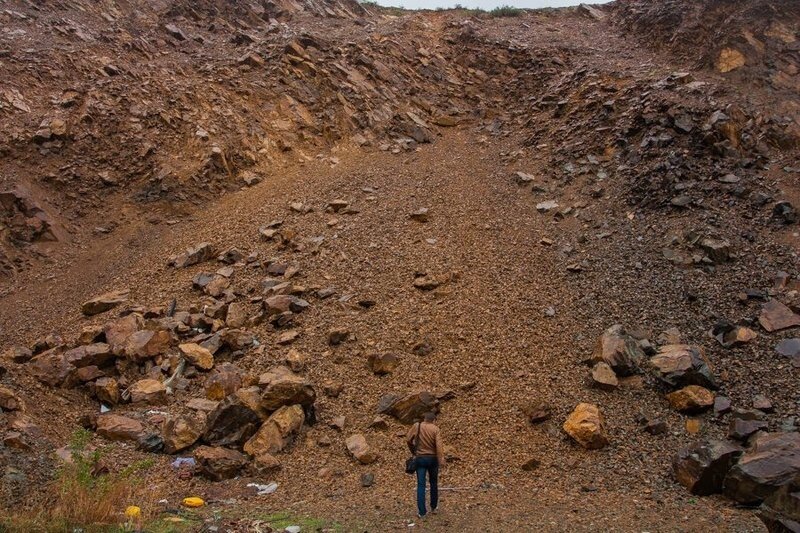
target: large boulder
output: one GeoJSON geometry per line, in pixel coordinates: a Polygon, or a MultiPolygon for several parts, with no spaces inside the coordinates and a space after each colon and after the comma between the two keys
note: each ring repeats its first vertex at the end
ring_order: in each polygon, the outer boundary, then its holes
{"type": "Polygon", "coordinates": [[[794,479],[777,490],[766,499],[759,510],[759,517],[767,527],[770,533],[800,532],[800,475],[796,475],[794,479]]]}
{"type": "Polygon", "coordinates": [[[181,416],[174,418],[167,419],[162,428],[162,435],[165,453],[174,454],[191,446],[199,439],[203,432],[206,422],[206,418],[205,414],[199,413],[193,416],[181,416]]]}
{"type": "Polygon", "coordinates": [[[93,298],[83,303],[81,308],[83,313],[88,316],[91,316],[105,312],[128,300],[129,290],[122,290],[109,292],[93,298]]]}
{"type": "Polygon", "coordinates": [[[298,404],[305,407],[313,405],[316,399],[316,393],[312,384],[302,376],[295,374],[289,369],[285,367],[277,367],[271,371],[260,376],[259,385],[263,387],[261,403],[262,408],[268,412],[273,412],[284,406],[298,404]]]}
{"type": "Polygon", "coordinates": [[[97,422],[97,434],[109,440],[116,441],[123,441],[125,440],[138,441],[145,436],[145,429],[141,422],[134,419],[110,413],[98,415],[97,422]]]}
{"type": "Polygon", "coordinates": [[[605,422],[601,412],[596,405],[585,403],[580,403],[568,417],[563,426],[564,431],[578,443],[583,447],[590,450],[602,448],[608,444],[608,439],[605,429],[605,422]]]}
{"type": "Polygon", "coordinates": [[[717,389],[717,384],[712,371],[705,357],[702,347],[680,344],[671,344],[661,347],[657,355],[650,359],[650,363],[659,379],[673,387],[684,387],[690,385],[696,385],[711,389],[717,389]]]}
{"type": "Polygon", "coordinates": [[[370,464],[376,462],[378,459],[378,455],[368,444],[365,437],[360,434],[350,436],[346,441],[346,446],[351,455],[362,464],[370,464]]]}
{"type": "Polygon", "coordinates": [[[165,330],[151,331],[153,330],[141,330],[133,333],[128,337],[125,347],[125,353],[128,358],[136,362],[141,362],[159,355],[165,354],[170,348],[172,339],[170,333],[165,330]]]}
{"type": "Polygon", "coordinates": [[[144,379],[138,381],[129,387],[130,397],[132,403],[143,403],[153,405],[162,405],[167,403],[167,394],[165,384],[155,379],[144,379]]]}
{"type": "Polygon", "coordinates": [[[793,327],[800,326],[800,315],[796,314],[787,306],[775,298],[763,304],[761,313],[759,317],[759,321],[762,327],[768,332],[772,332],[793,327]]]}
{"type": "Polygon", "coordinates": [[[211,351],[195,343],[183,343],[178,346],[179,350],[187,360],[189,362],[196,367],[202,370],[210,370],[214,365],[214,357],[211,351]]]}
{"type": "Polygon", "coordinates": [[[100,402],[110,405],[117,405],[120,401],[120,395],[119,384],[117,380],[111,377],[101,377],[94,382],[93,390],[96,397],[100,402]]]}
{"type": "Polygon", "coordinates": [[[203,242],[193,247],[189,248],[184,252],[170,259],[169,264],[177,268],[183,268],[197,264],[211,259],[217,255],[211,243],[203,242]]]}
{"type": "Polygon", "coordinates": [[[377,407],[378,414],[386,414],[392,416],[402,423],[407,425],[412,424],[422,419],[423,415],[427,412],[438,412],[439,408],[439,401],[434,395],[426,391],[417,393],[413,393],[405,395],[389,394],[381,398],[377,407]]]}
{"type": "Polygon", "coordinates": [[[194,457],[196,461],[198,472],[213,481],[219,481],[235,477],[248,462],[247,457],[239,451],[221,447],[201,446],[194,451],[194,457]]]}
{"type": "Polygon", "coordinates": [[[690,385],[666,395],[667,400],[672,408],[680,412],[690,414],[702,412],[711,408],[714,403],[714,394],[706,388],[696,385],[690,385]]]}
{"type": "Polygon", "coordinates": [[[760,431],[766,431],[768,428],[768,423],[763,412],[753,409],[735,409],[731,415],[729,425],[728,437],[735,440],[746,441],[752,435],[760,431]]]}
{"type": "Polygon", "coordinates": [[[33,375],[40,381],[52,387],[62,386],[69,387],[75,384],[75,374],[76,368],[66,360],[64,354],[59,352],[57,348],[54,348],[38,355],[30,361],[28,367],[33,375]]]}
{"type": "Polygon", "coordinates": [[[109,344],[103,343],[95,343],[74,348],[65,352],[64,356],[67,362],[77,368],[92,366],[102,367],[114,359],[114,355],[109,344]]]}
{"type": "Polygon", "coordinates": [[[590,361],[592,365],[601,362],[607,363],[618,376],[629,376],[638,372],[639,366],[645,355],[638,342],[631,336],[627,334],[621,325],[614,325],[603,333],[598,342],[590,361]]]}
{"type": "Polygon", "coordinates": [[[239,447],[252,437],[260,425],[261,421],[256,412],[245,405],[236,395],[229,396],[218,405],[208,416],[206,427],[203,434],[203,440],[213,446],[230,446],[239,447]]]}
{"type": "Polygon", "coordinates": [[[299,405],[283,406],[271,415],[258,431],[244,446],[244,451],[252,456],[256,457],[266,454],[272,455],[280,452],[290,443],[292,438],[301,428],[305,420],[303,408],[299,405]]]}
{"type": "Polygon", "coordinates": [[[752,447],[744,454],[737,465],[732,468],[724,482],[724,491],[725,495],[742,504],[753,505],[760,503],[775,492],[782,486],[792,481],[800,472],[800,432],[779,432],[777,433],[763,433],[755,437],[752,447]]]}
{"type": "Polygon", "coordinates": [[[707,495],[722,492],[724,478],[744,451],[739,447],[724,441],[710,441],[696,444],[695,446],[681,450],[673,460],[673,468],[676,479],[693,494],[700,495],[707,495]]]}
{"type": "Polygon", "coordinates": [[[206,397],[211,400],[221,400],[235,393],[238,389],[242,387],[242,375],[240,370],[236,366],[229,363],[224,363],[215,367],[206,378],[204,384],[206,397]]]}
{"type": "Polygon", "coordinates": [[[104,325],[103,332],[107,343],[111,348],[114,354],[119,355],[123,354],[129,338],[134,333],[143,328],[143,319],[138,314],[130,314],[122,318],[115,320],[104,325]]]}

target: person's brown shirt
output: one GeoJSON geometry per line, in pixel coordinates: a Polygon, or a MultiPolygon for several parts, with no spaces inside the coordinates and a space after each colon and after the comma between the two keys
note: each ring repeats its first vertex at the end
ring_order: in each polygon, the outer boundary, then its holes
{"type": "MultiPolygon", "coordinates": [[[[416,456],[436,456],[440,465],[444,464],[444,456],[442,440],[439,427],[432,423],[422,422],[419,431],[419,443],[416,450],[416,456]]],[[[420,423],[415,423],[409,430],[407,436],[407,443],[411,449],[415,441],[420,423]]]]}

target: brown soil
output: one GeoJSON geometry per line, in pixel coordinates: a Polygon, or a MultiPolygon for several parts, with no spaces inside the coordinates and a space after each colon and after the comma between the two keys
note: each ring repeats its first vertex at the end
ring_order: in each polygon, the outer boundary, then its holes
{"type": "MultiPolygon", "coordinates": [[[[80,313],[81,302],[108,290],[130,287],[132,303],[164,307],[175,297],[183,310],[201,299],[191,286],[195,273],[218,269],[216,261],[178,270],[167,266],[168,258],[199,242],[298,262],[303,286],[336,287],[336,296],[313,303],[296,321],[301,335],[292,346],[310,356],[304,373],[316,384],[337,380],[345,385],[338,399],[319,394],[316,425],[308,427],[281,459],[277,493],[256,498],[245,488],[251,477],[218,483],[178,479],[168,464],[174,457],[136,451],[133,445],[114,443],[106,459],[115,471],[145,456],[156,460],[146,476],[155,494],[176,508],[183,496],[200,495],[222,512],[221,530],[248,530],[257,514],[283,511],[335,520],[354,532],[407,529],[414,516],[412,480],[402,473],[405,427],[395,422],[384,432],[369,429],[379,399],[388,392],[452,391],[439,420],[453,459],[443,472],[442,512],[419,526],[433,531],[608,530],[633,531],[763,531],[753,511],[737,508],[723,497],[694,498],[673,481],[670,463],[675,452],[702,437],[724,438],[728,423],[702,415],[698,435],[686,431],[687,417],[671,410],[652,377],[630,380],[614,393],[590,388],[586,361],[600,333],[615,322],[646,331],[651,340],[668,327],[678,327],[686,341],[704,346],[733,404],[749,407],[753,394],[766,394],[775,406],[771,429],[797,414],[797,370],[773,352],[776,342],[792,333],[765,334],[741,348],[725,350],[706,334],[717,320],[746,321],[758,316],[758,304],[738,302],[737,293],[751,287],[767,290],[779,269],[797,275],[797,232],[773,223],[770,205],[756,205],[751,194],[798,200],[794,147],[768,140],[792,131],[771,114],[772,87],[751,94],[745,81],[698,69],[692,78],[709,84],[695,93],[661,81],[693,65],[620,35],[616,26],[567,9],[506,19],[472,18],[459,12],[353,17],[349,11],[329,20],[298,12],[284,19],[292,35],[263,33],[262,50],[281,48],[297,34],[324,35],[327,42],[313,64],[329,66],[336,47],[357,43],[343,60],[349,69],[364,49],[404,75],[374,93],[359,87],[362,107],[389,105],[389,119],[340,120],[351,108],[334,102],[339,74],[274,78],[309,109],[315,120],[303,125],[297,119],[279,143],[247,162],[244,153],[260,148],[241,134],[260,120],[246,114],[276,100],[281,88],[260,86],[261,73],[246,71],[225,89],[235,120],[220,111],[206,128],[236,156],[235,171],[197,172],[208,163],[208,146],[193,138],[196,119],[180,125],[181,135],[154,121],[142,129],[104,118],[85,127],[110,134],[97,147],[80,146],[80,135],[44,154],[27,140],[40,118],[20,122],[0,147],[6,185],[24,183],[71,236],[58,242],[7,248],[23,258],[5,280],[0,313],[0,340],[4,348],[57,332],[70,343],[84,325],[105,323],[116,311],[88,319],[80,313]],[[721,108],[733,116],[742,138],[735,155],[699,129],[651,152],[637,150],[647,136],[657,136],[677,106],[701,122],[721,108]],[[680,269],[663,257],[673,238],[696,228],[729,239],[736,253],[733,263],[680,269]],[[115,172],[136,161],[108,196],[77,172],[78,195],[70,195],[71,184],[52,185],[30,169],[93,164],[107,151],[115,172]],[[611,445],[597,452],[580,449],[560,430],[564,419],[579,401],[599,404],[606,418],[611,445]],[[459,118],[456,128],[428,126],[432,143],[406,143],[408,119],[396,120],[421,99],[429,105],[428,121],[441,114],[459,118]],[[301,239],[325,237],[319,251],[292,252],[259,239],[258,227],[278,218],[301,239]],[[355,465],[344,446],[346,436],[363,432],[382,457],[374,466],[355,465]],[[159,167],[171,160],[176,169],[174,185],[150,203],[141,201],[159,167]],[[365,363],[373,350],[400,353],[401,366],[387,377],[374,376],[365,363]],[[528,422],[519,407],[536,398],[553,405],[553,419],[536,427],[528,422]],[[651,437],[634,420],[639,412],[666,420],[669,433],[651,437]],[[434,291],[423,292],[411,286],[416,271],[450,280],[434,291]],[[689,210],[670,205],[682,183],[699,179],[689,210]],[[537,211],[536,204],[550,199],[573,210],[562,219],[537,211]],[[327,331],[347,326],[353,337],[341,347],[328,347],[327,331]],[[745,179],[747,197],[716,180],[731,171],[745,179]],[[133,156],[146,141],[159,146],[157,165],[133,156]],[[330,214],[324,208],[333,199],[348,200],[358,214],[330,214]],[[262,183],[241,189],[240,173],[248,169],[265,175],[262,183]],[[535,176],[538,193],[514,183],[518,170],[535,176]],[[430,355],[413,355],[411,348],[422,340],[434,346],[430,355]],[[363,472],[375,473],[375,486],[362,489],[359,479],[363,472]],[[429,208],[429,222],[410,220],[411,211],[429,208]],[[291,201],[314,207],[308,215],[289,211],[291,201]],[[328,427],[337,414],[347,417],[344,432],[328,427]],[[534,473],[520,470],[531,457],[542,461],[534,473]],[[377,302],[370,310],[355,304],[363,298],[377,302]],[[608,99],[617,100],[610,116],[602,108],[608,99]],[[92,232],[113,220],[110,234],[92,232]],[[370,144],[353,143],[354,134],[364,134],[370,144]],[[569,101],[560,111],[551,103],[569,101]]],[[[52,390],[33,379],[23,365],[8,364],[0,380],[24,397],[27,416],[42,432],[32,452],[4,450],[0,459],[26,473],[29,486],[15,488],[8,502],[18,502],[51,474],[53,449],[65,445],[80,415],[96,412],[99,405],[82,390],[52,390]]],[[[179,85],[187,114],[213,109],[215,99],[201,93],[203,60],[223,67],[234,28],[224,28],[209,45],[174,53],[165,41],[151,41],[152,57],[174,69],[146,98],[168,101],[179,85]]],[[[275,343],[280,332],[264,324],[251,328],[262,345],[235,362],[254,376],[279,363],[289,349],[275,343]]],[[[187,33],[200,32],[214,18],[244,17],[242,13],[220,13],[206,1],[181,21],[187,33]]],[[[237,267],[233,287],[243,295],[259,293],[262,269],[237,267]]],[[[189,398],[202,396],[202,380],[193,380],[161,410],[177,414],[189,398]]],[[[154,83],[159,76],[121,51],[115,39],[108,45],[128,61],[117,65],[154,83]]],[[[47,37],[34,55],[61,58],[55,39],[47,37]]],[[[114,410],[148,422],[147,409],[126,405],[114,410]]],[[[153,11],[174,19],[184,3],[153,11]]],[[[128,80],[118,80],[121,95],[135,103],[128,80]]],[[[75,17],[98,17],[100,12],[65,9],[75,17]]],[[[2,76],[24,75],[3,63],[2,76]]],[[[0,430],[11,420],[0,413],[0,430]]],[[[152,20],[144,29],[162,32],[152,20]]],[[[288,111],[272,110],[278,122],[288,111]]]]}

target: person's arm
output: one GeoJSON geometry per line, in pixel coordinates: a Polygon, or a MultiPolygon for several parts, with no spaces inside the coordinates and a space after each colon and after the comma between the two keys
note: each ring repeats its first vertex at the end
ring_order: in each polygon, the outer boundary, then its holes
{"type": "Polygon", "coordinates": [[[416,438],[417,432],[416,428],[417,424],[413,424],[409,430],[407,434],[407,438],[406,440],[409,451],[413,454],[415,453],[414,442],[416,438]]]}
{"type": "Polygon", "coordinates": [[[444,466],[446,462],[443,448],[443,444],[441,434],[441,430],[436,432],[435,440],[437,459],[439,466],[444,466]]]}

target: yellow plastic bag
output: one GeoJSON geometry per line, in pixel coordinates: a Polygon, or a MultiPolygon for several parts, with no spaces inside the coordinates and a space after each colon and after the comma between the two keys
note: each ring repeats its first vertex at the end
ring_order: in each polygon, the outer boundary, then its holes
{"type": "Polygon", "coordinates": [[[141,508],[137,506],[128,506],[125,511],[126,518],[131,519],[137,519],[141,517],[141,508]]]}
{"type": "Polygon", "coordinates": [[[197,508],[205,505],[205,501],[198,497],[188,497],[184,498],[182,502],[184,506],[192,508],[197,508]]]}

